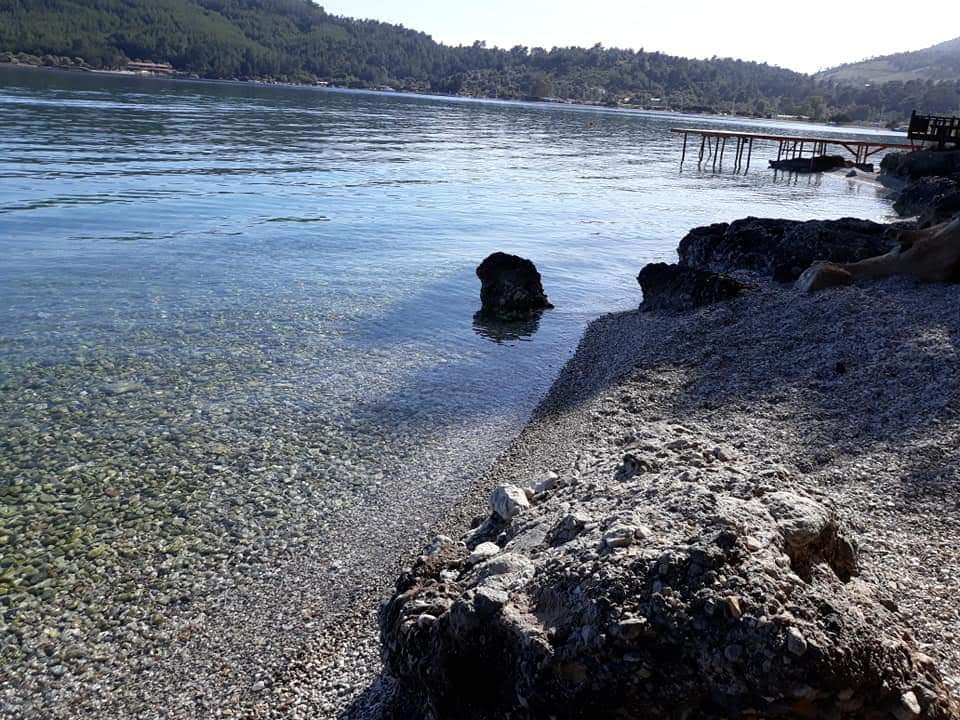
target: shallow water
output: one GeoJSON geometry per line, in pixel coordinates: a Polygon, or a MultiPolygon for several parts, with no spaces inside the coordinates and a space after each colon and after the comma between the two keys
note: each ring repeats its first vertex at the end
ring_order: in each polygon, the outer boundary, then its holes
{"type": "MultiPolygon", "coordinates": [[[[310,534],[308,524],[378,487],[385,476],[416,477],[418,468],[463,469],[484,462],[521,424],[570,354],[589,319],[639,304],[635,274],[648,261],[672,259],[678,241],[691,226],[751,215],[887,218],[890,206],[871,187],[833,176],[792,178],[763,169],[771,149],[757,145],[749,175],[700,171],[690,162],[680,171],[678,139],[667,132],[672,125],[731,121],[564,107],[290,88],[112,78],[0,69],[0,380],[0,542],[0,592],[7,622],[49,614],[61,628],[89,625],[75,599],[94,586],[117,602],[171,601],[156,565],[165,557],[237,550],[277,531],[310,534]],[[479,287],[473,268],[495,249],[533,258],[555,309],[529,325],[505,329],[474,322],[479,287]],[[290,511],[309,504],[313,515],[290,511]]],[[[784,133],[810,129],[779,124],[784,133]]]]}

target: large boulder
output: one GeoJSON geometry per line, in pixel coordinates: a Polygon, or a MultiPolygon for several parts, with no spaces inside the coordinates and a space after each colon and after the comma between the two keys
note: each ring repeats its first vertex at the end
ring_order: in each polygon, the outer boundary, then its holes
{"type": "Polygon", "coordinates": [[[806,268],[817,261],[852,262],[888,252],[896,243],[887,225],[851,218],[831,220],[797,221],[749,217],[729,223],[722,223],[696,228],[681,240],[678,250],[680,266],[721,273],[745,270],[772,277],[779,282],[794,282],[806,268]]]}
{"type": "Polygon", "coordinates": [[[487,257],[476,269],[476,273],[481,282],[481,294],[482,312],[492,317],[511,320],[528,318],[539,311],[553,307],[545,294],[541,281],[541,277],[532,261],[513,255],[497,252],[487,257]]]}
{"type": "Polygon", "coordinates": [[[653,263],[645,266],[638,275],[637,279],[642,288],[643,296],[642,310],[669,310],[682,311],[731,299],[735,297],[747,287],[735,279],[712,272],[665,263],[653,263]]]}
{"type": "Polygon", "coordinates": [[[900,176],[914,178],[929,176],[949,176],[960,173],[960,150],[919,150],[907,153],[898,154],[895,160],[891,160],[888,164],[888,171],[900,176]],[[896,166],[890,171],[889,167],[896,161],[896,166]]]}
{"type": "Polygon", "coordinates": [[[895,211],[904,216],[918,216],[919,226],[923,228],[949,221],[960,212],[960,183],[952,179],[943,177],[922,177],[911,182],[901,190],[894,204],[895,211]]]}
{"type": "Polygon", "coordinates": [[[957,182],[949,178],[939,177],[924,177],[911,182],[901,190],[894,204],[894,209],[902,216],[911,216],[918,215],[934,204],[940,196],[957,191],[960,187],[957,182]]]}
{"type": "MultiPolygon", "coordinates": [[[[644,443],[624,456],[618,467],[600,460],[535,495],[531,506],[505,520],[497,513],[459,543],[448,538],[432,545],[401,578],[380,614],[383,659],[389,671],[434,720],[587,720],[624,720],[762,718],[957,719],[957,711],[930,658],[921,654],[905,628],[858,577],[857,547],[832,510],[785,479],[779,489],[748,481],[768,469],[768,457],[727,468],[716,449],[709,484],[687,463],[696,456],[702,464],[710,447],[689,436],[657,448],[644,443]]],[[[645,427],[667,434],[656,420],[645,427]]]]}
{"type": "Polygon", "coordinates": [[[881,174],[895,174],[906,153],[900,152],[891,152],[884,155],[884,156],[880,163],[880,168],[881,174]]]}

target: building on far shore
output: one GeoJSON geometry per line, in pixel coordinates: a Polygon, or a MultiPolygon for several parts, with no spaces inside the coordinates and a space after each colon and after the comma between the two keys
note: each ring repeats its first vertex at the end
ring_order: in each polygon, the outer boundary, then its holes
{"type": "Polygon", "coordinates": [[[127,63],[127,70],[140,73],[164,75],[172,75],[175,69],[168,63],[137,62],[132,61],[127,63]]]}

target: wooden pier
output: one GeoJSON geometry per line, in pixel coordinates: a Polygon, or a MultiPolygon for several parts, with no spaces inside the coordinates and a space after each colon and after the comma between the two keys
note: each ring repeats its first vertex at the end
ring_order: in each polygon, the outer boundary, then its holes
{"type": "Polygon", "coordinates": [[[793,158],[803,158],[807,152],[811,159],[826,154],[828,147],[835,146],[849,152],[855,164],[860,165],[866,163],[867,159],[878,152],[888,149],[916,149],[912,144],[887,142],[880,140],[855,140],[808,136],[780,135],[753,132],[695,128],[672,128],[671,132],[683,135],[683,147],[681,159],[681,168],[685,159],[689,135],[701,138],[697,165],[703,166],[705,160],[712,160],[714,169],[719,164],[722,169],[727,141],[736,142],[733,152],[733,170],[748,172],[755,140],[774,142],[778,144],[777,160],[793,158]]]}

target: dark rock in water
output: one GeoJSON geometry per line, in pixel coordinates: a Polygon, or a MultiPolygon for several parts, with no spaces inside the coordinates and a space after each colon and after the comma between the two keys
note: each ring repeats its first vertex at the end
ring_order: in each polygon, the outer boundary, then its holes
{"type": "Polygon", "coordinates": [[[472,532],[466,544],[448,539],[432,545],[398,581],[393,596],[379,611],[383,663],[410,697],[416,697],[433,720],[640,720],[759,718],[846,718],[863,720],[907,717],[929,720],[957,720],[957,711],[932,661],[920,652],[901,623],[858,579],[857,551],[830,508],[799,492],[777,491],[755,498],[716,494],[705,485],[683,481],[675,466],[631,475],[615,485],[616,499],[595,499],[587,490],[575,498],[591,512],[570,518],[570,493],[544,497],[507,521],[488,521],[486,532],[472,532]],[[500,551],[481,562],[468,561],[471,549],[495,536],[500,551]]]}
{"type": "Polygon", "coordinates": [[[920,227],[927,227],[948,221],[960,212],[960,184],[953,179],[942,177],[921,177],[903,188],[894,204],[894,208],[899,214],[907,216],[918,215],[920,227]]]}
{"type": "Polygon", "coordinates": [[[716,273],[680,266],[675,264],[656,263],[646,265],[639,273],[637,279],[643,291],[643,310],[686,310],[731,299],[744,290],[746,286],[734,279],[716,273]]]}
{"type": "Polygon", "coordinates": [[[498,252],[489,256],[478,266],[476,273],[481,282],[481,291],[482,313],[504,319],[518,319],[527,318],[541,310],[552,308],[542,287],[540,275],[531,261],[514,255],[498,252]]]}
{"type": "Polygon", "coordinates": [[[824,172],[845,166],[846,162],[842,156],[836,155],[826,155],[810,158],[792,158],[780,160],[769,160],[770,167],[779,170],[802,173],[824,172]]]}
{"type": "Polygon", "coordinates": [[[960,150],[941,151],[933,150],[919,150],[907,153],[891,153],[884,158],[882,165],[884,171],[904,177],[918,178],[928,176],[938,176],[945,177],[960,173],[960,150]]]}
{"type": "Polygon", "coordinates": [[[797,221],[748,217],[728,224],[722,223],[696,228],[681,240],[678,251],[681,266],[721,273],[746,270],[769,276],[780,282],[794,282],[805,269],[817,261],[853,262],[885,253],[895,246],[895,239],[891,238],[886,225],[853,218],[818,221],[797,221]]]}

